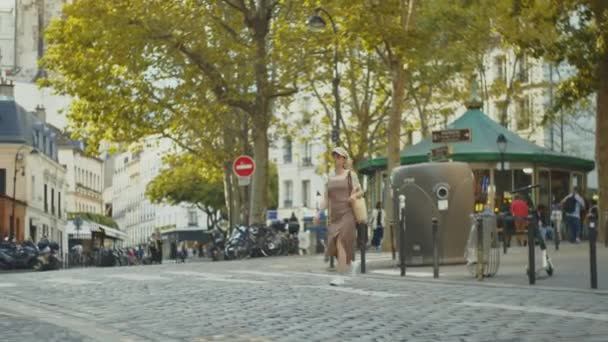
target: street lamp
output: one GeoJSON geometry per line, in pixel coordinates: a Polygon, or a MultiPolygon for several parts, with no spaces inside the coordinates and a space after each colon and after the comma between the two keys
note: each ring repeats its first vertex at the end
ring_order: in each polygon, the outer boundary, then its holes
{"type": "Polygon", "coordinates": [[[338,66],[339,62],[339,43],[338,30],[334,20],[330,13],[321,7],[320,7],[315,10],[315,14],[308,19],[308,26],[311,31],[316,32],[321,32],[325,30],[327,25],[321,14],[324,14],[330,21],[335,37],[333,64],[334,72],[334,78],[332,82],[334,99],[335,115],[335,123],[332,132],[332,142],[339,146],[340,140],[339,134],[340,132],[341,110],[341,103],[339,91],[340,81],[341,83],[338,66]]]}
{"type": "MultiPolygon", "coordinates": [[[[501,171],[501,176],[504,176],[504,154],[506,151],[508,142],[505,136],[501,132],[498,136],[496,141],[497,147],[500,153],[501,171]]],[[[507,252],[507,229],[503,219],[503,253],[506,254],[507,252]]],[[[501,205],[504,200],[503,196],[501,196],[501,205]]],[[[503,191],[504,194],[504,188],[503,191]]]]}
{"type": "MultiPolygon", "coordinates": [[[[21,152],[24,149],[30,146],[23,146],[18,149],[15,155],[14,164],[13,186],[12,203],[12,211],[10,221],[9,241],[12,241],[15,236],[16,225],[15,227],[16,195],[16,185],[18,168],[17,165],[18,162],[23,160],[24,156],[21,152]]],[[[33,149],[29,154],[34,155],[38,153],[37,149],[33,149]]],[[[22,176],[26,172],[24,167],[21,168],[22,176]]]]}

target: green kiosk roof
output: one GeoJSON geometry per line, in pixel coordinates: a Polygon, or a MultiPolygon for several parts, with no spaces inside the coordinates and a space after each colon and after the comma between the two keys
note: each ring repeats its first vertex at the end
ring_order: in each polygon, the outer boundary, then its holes
{"type": "MultiPolygon", "coordinates": [[[[558,167],[588,172],[594,169],[595,165],[594,161],[571,156],[544,148],[532,143],[497,123],[477,108],[470,108],[463,115],[448,126],[449,129],[471,129],[471,142],[465,142],[451,143],[453,153],[450,158],[455,161],[472,162],[496,162],[500,161],[501,156],[496,143],[497,138],[501,133],[507,138],[507,146],[504,156],[504,160],[510,162],[524,162],[551,167],[558,167]]],[[[431,137],[427,137],[417,144],[409,147],[402,151],[400,161],[402,165],[428,162],[430,150],[443,145],[432,143],[431,137]]],[[[365,161],[360,164],[358,170],[363,173],[371,173],[376,170],[386,168],[387,161],[385,157],[365,161]]]]}

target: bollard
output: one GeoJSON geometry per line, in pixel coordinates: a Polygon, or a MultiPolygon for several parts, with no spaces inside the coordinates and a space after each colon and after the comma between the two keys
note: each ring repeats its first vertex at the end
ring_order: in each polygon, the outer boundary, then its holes
{"type": "Polygon", "coordinates": [[[535,231],[536,227],[535,216],[529,214],[528,219],[528,243],[527,241],[528,247],[528,270],[529,284],[534,285],[536,280],[535,255],[535,231]]]}
{"type": "Polygon", "coordinates": [[[361,257],[360,255],[361,263],[361,274],[366,273],[366,249],[368,238],[368,236],[367,231],[368,233],[367,225],[362,225],[359,230],[359,231],[363,236],[362,241],[360,241],[360,251],[361,257]]]}
{"type": "Polygon", "coordinates": [[[506,215],[503,214],[502,227],[503,227],[502,230],[503,250],[503,254],[507,255],[508,246],[507,248],[508,238],[508,233],[506,215]]]}
{"type": "Polygon", "coordinates": [[[597,219],[594,215],[590,215],[589,220],[589,237],[590,251],[590,273],[591,289],[597,289],[597,259],[596,250],[597,244],[596,246],[597,240],[597,219]]]}
{"type": "Polygon", "coordinates": [[[480,215],[477,219],[477,253],[476,251],[477,259],[477,277],[479,281],[483,280],[484,276],[484,262],[483,257],[484,253],[483,248],[483,220],[480,215]]]}
{"type": "Polygon", "coordinates": [[[432,224],[433,246],[433,277],[438,279],[439,275],[439,253],[438,248],[439,250],[438,241],[438,219],[434,217],[432,219],[432,224]]]}
{"type": "Polygon", "coordinates": [[[406,228],[405,213],[405,209],[404,207],[401,211],[402,218],[400,226],[399,235],[399,256],[400,260],[401,276],[405,276],[406,270],[405,246],[405,234],[406,228]]]}
{"type": "Polygon", "coordinates": [[[556,221],[554,229],[554,233],[553,236],[555,240],[555,250],[558,252],[561,239],[561,221],[556,221]]]}
{"type": "Polygon", "coordinates": [[[396,222],[392,221],[390,226],[391,232],[391,246],[392,260],[396,260],[396,255],[395,240],[394,235],[395,237],[395,223],[396,222]]]}
{"type": "Polygon", "coordinates": [[[400,222],[399,237],[399,254],[400,264],[401,276],[404,277],[406,272],[405,247],[406,218],[406,198],[404,195],[400,195],[399,198],[400,222]]]}
{"type": "Polygon", "coordinates": [[[334,264],[334,257],[332,256],[330,256],[330,262],[329,260],[330,265],[330,268],[334,268],[335,267],[334,264]]]}

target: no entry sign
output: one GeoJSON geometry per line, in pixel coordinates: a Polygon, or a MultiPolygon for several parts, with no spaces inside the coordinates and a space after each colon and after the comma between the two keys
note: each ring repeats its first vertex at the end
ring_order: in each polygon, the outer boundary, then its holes
{"type": "Polygon", "coordinates": [[[254,173],[255,169],[255,162],[251,157],[247,156],[240,156],[234,161],[233,166],[233,170],[238,177],[250,177],[254,173]]]}

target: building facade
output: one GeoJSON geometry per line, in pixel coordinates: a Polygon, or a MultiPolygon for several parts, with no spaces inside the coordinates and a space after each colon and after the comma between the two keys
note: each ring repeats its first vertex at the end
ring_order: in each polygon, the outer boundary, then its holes
{"type": "Polygon", "coordinates": [[[114,172],[112,182],[112,216],[121,228],[127,235],[126,245],[136,245],[146,243],[154,232],[165,233],[175,230],[194,229],[192,230],[206,229],[206,215],[193,205],[188,204],[172,205],[152,203],[145,195],[147,185],[160,173],[164,166],[162,157],[177,151],[175,146],[170,140],[153,137],[149,137],[132,151],[120,153],[114,156],[114,172]]]}
{"type": "Polygon", "coordinates": [[[0,195],[2,199],[0,223],[0,235],[13,237],[17,240],[31,239],[37,241],[45,236],[61,244],[64,254],[67,243],[67,237],[65,233],[66,217],[67,210],[66,206],[67,180],[65,167],[58,162],[57,137],[54,128],[45,122],[44,110],[40,107],[38,113],[28,112],[16,102],[13,96],[14,86],[3,78],[0,82],[0,121],[4,124],[0,125],[0,195]]]}
{"type": "Polygon", "coordinates": [[[88,156],[84,153],[84,144],[80,142],[68,140],[59,145],[58,150],[58,154],[59,162],[66,167],[68,188],[67,199],[67,209],[69,213],[86,212],[100,214],[104,214],[104,205],[102,196],[104,188],[104,164],[102,159],[88,156]]]}

